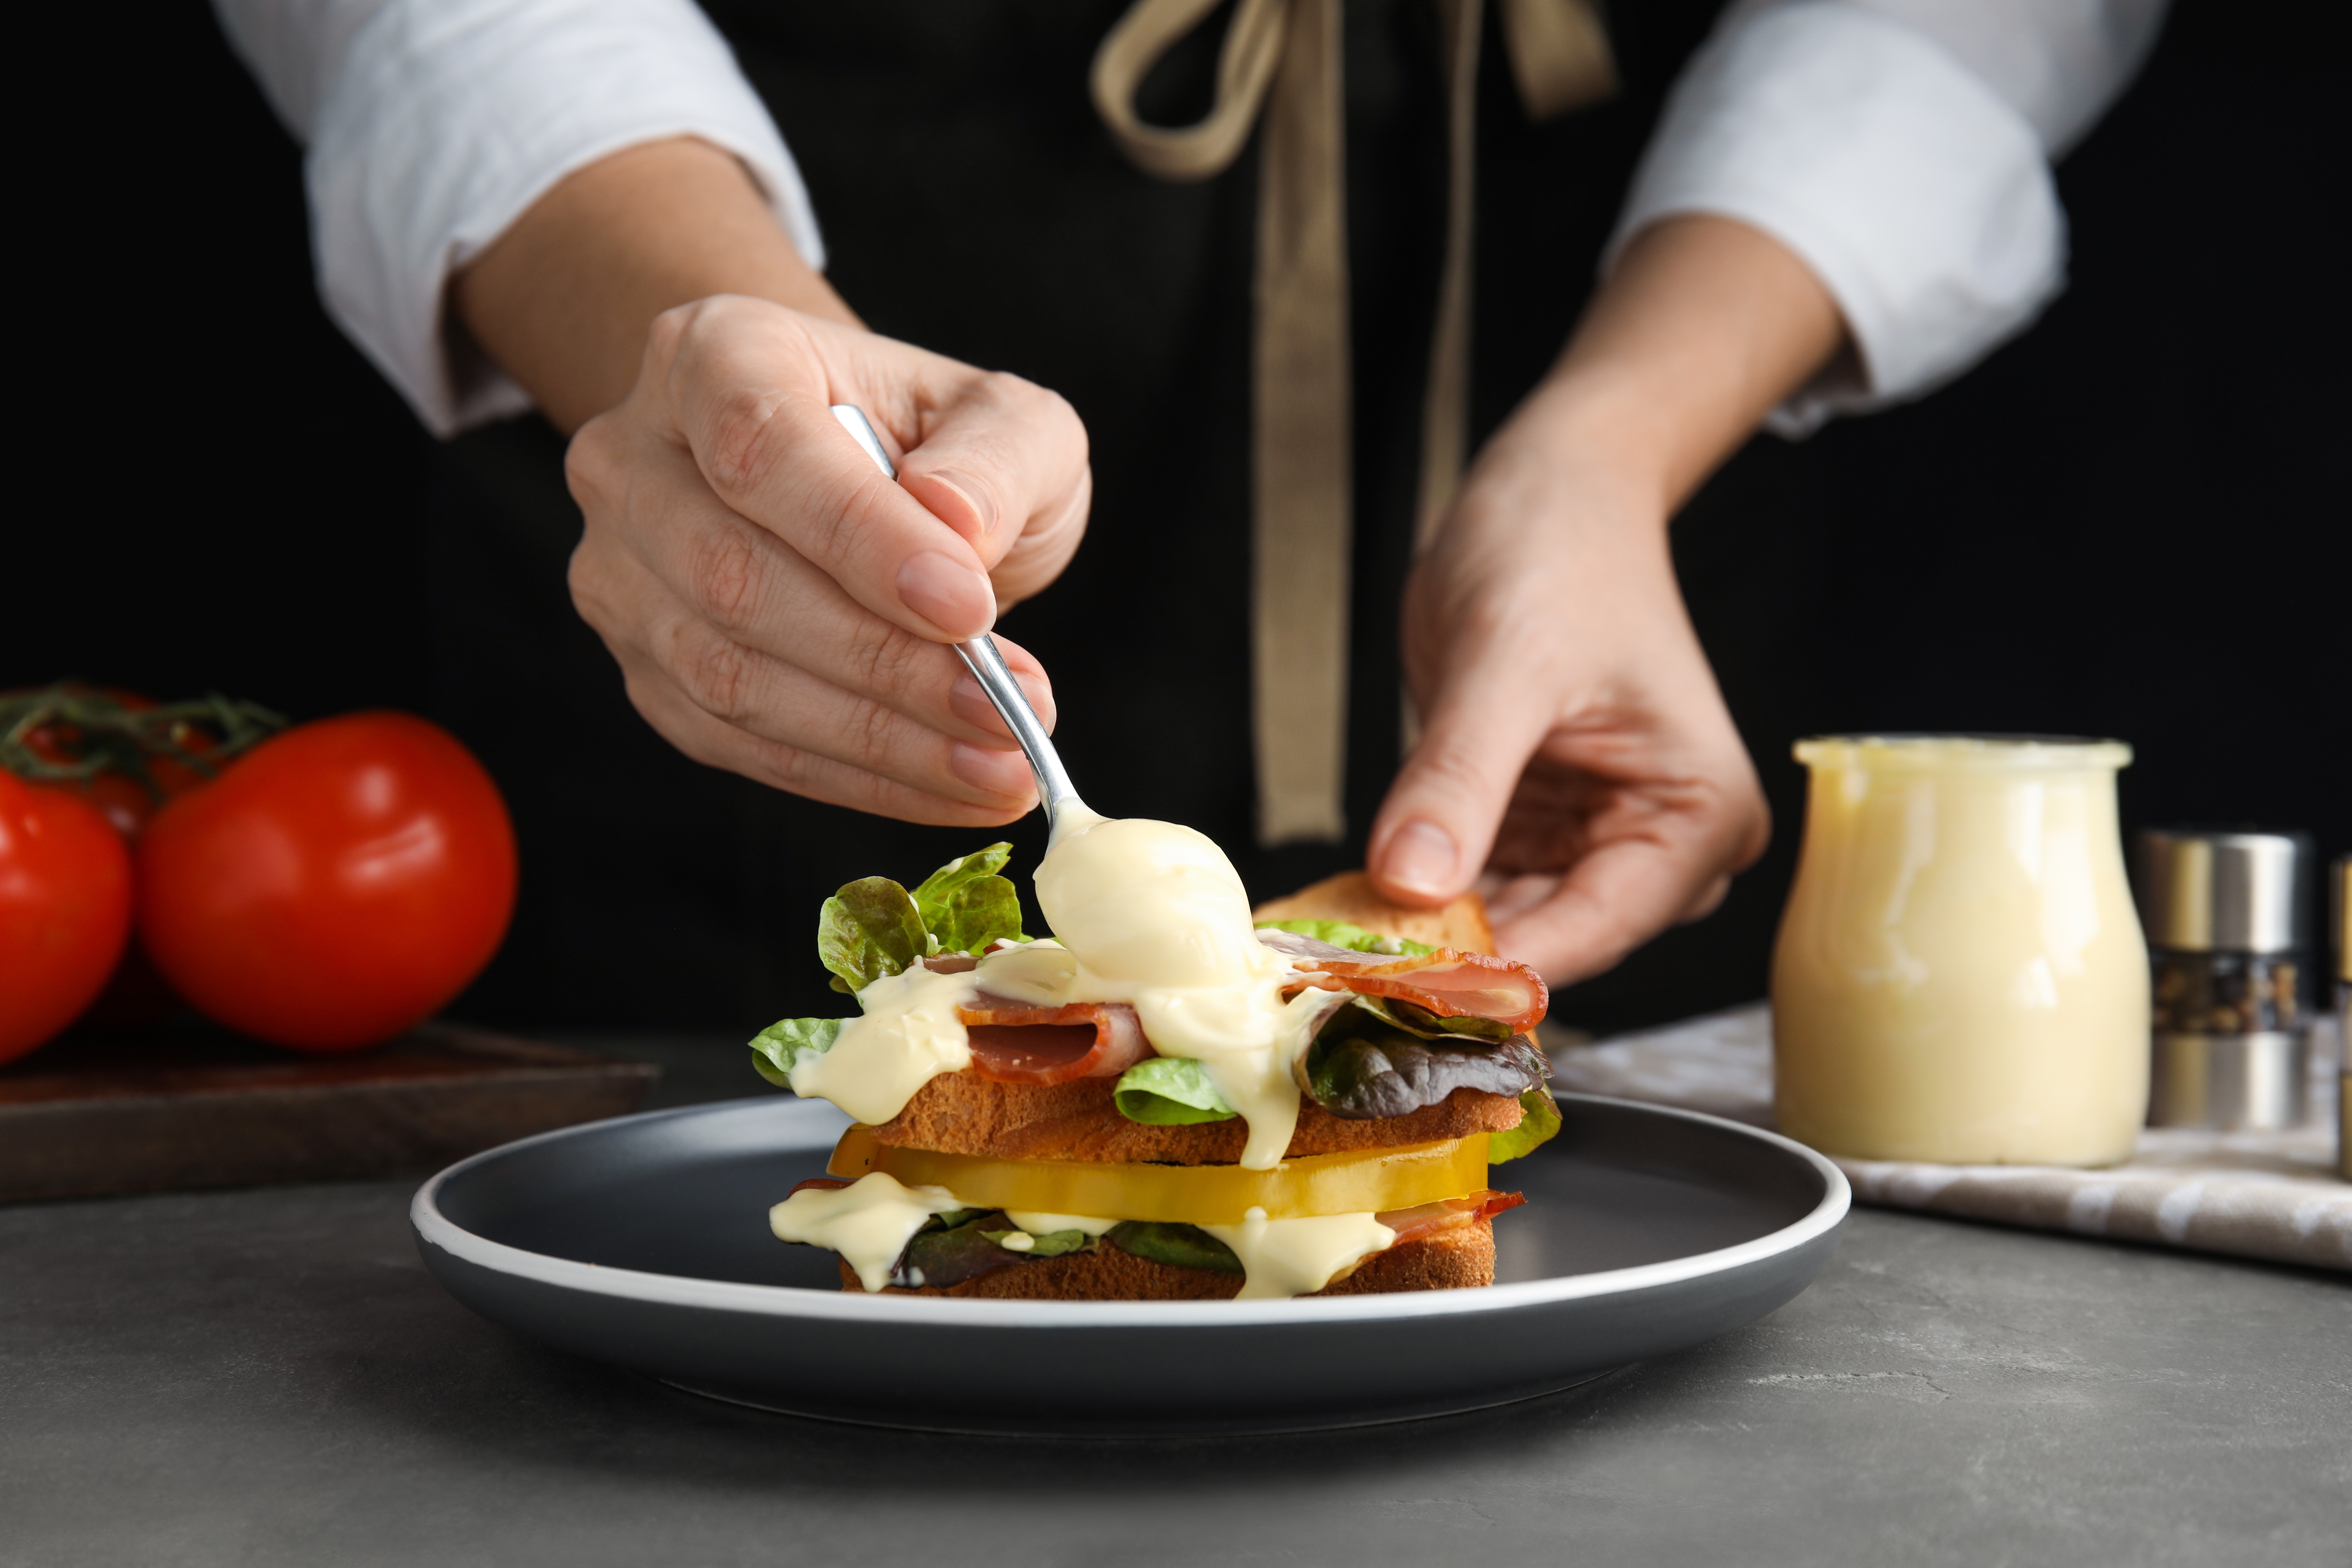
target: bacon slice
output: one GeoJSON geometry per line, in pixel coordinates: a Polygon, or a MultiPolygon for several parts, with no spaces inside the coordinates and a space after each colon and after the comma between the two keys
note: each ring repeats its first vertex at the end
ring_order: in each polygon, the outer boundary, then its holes
{"type": "Polygon", "coordinates": [[[1524,964],[1486,954],[1443,949],[1427,955],[1371,963],[1321,957],[1294,961],[1294,974],[1285,994],[1293,994],[1310,986],[1396,999],[1415,1005],[1441,1016],[1475,1016],[1505,1023],[1517,1034],[1532,1030],[1547,1013],[1549,993],[1540,975],[1524,964]]]}
{"type": "Polygon", "coordinates": [[[1375,1215],[1376,1221],[1396,1232],[1395,1245],[1419,1239],[1497,1215],[1527,1202],[1523,1194],[1487,1190],[1466,1196],[1439,1201],[1400,1211],[1387,1211],[1375,1215]]]}
{"type": "Polygon", "coordinates": [[[1012,1084],[1054,1085],[1085,1078],[1118,1076],[1153,1053],[1132,1007],[1125,1004],[1076,1004],[1055,1007],[1037,1007],[983,993],[958,1015],[968,1029],[974,1073],[986,1081],[1012,1084]]]}

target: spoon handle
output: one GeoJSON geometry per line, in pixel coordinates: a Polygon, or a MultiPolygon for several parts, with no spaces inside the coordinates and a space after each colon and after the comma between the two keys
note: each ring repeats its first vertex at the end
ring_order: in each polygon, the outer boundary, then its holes
{"type": "MultiPolygon", "coordinates": [[[[984,634],[953,646],[1021,745],[1036,778],[1050,827],[1057,825],[1065,804],[1082,805],[1050,739],[990,635],[984,634]]],[[[856,405],[830,405],[833,415],[887,477],[896,482],[898,474],[864,413],[856,405]]]]}
{"type": "Polygon", "coordinates": [[[1057,824],[1064,807],[1078,798],[1058,754],[1019,685],[1011,674],[991,636],[985,634],[954,647],[1017,739],[1035,774],[1050,827],[1057,824]]]}

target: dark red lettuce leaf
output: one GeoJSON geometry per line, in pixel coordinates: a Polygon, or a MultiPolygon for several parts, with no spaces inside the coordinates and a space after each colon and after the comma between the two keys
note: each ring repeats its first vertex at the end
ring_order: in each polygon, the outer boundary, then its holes
{"type": "Polygon", "coordinates": [[[1461,1036],[1421,1037],[1399,1027],[1362,1006],[1342,1008],[1324,1026],[1309,1049],[1306,1063],[1308,1089],[1318,1104],[1336,1117],[1360,1120],[1393,1118],[1442,1102],[1457,1089],[1471,1089],[1516,1099],[1547,1081],[1549,1066],[1531,1038],[1520,1034],[1498,1043],[1461,1036]]]}

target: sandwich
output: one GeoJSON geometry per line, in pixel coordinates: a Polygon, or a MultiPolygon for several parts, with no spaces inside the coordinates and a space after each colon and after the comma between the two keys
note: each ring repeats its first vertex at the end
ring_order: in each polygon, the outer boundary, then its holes
{"type": "Polygon", "coordinates": [[[836,1250],[844,1290],[986,1298],[1151,1300],[1332,1295],[1482,1286],[1494,1280],[1493,1217],[1524,1200],[1491,1185],[1488,1167],[1530,1152],[1559,1127],[1533,1032],[1547,1005],[1541,978],[1496,955],[1475,896],[1437,912],[1390,907],[1360,876],[1338,879],[1254,913],[1230,860],[1202,834],[1170,823],[1096,816],[1066,810],[1033,882],[1052,937],[1027,936],[1003,843],[948,864],[912,889],[878,876],[845,885],[823,905],[819,957],[859,1008],[855,1017],[782,1020],[751,1042],[756,1068],[771,1083],[832,1102],[853,1119],[822,1177],[801,1183],[770,1212],[778,1239],[836,1250]]]}

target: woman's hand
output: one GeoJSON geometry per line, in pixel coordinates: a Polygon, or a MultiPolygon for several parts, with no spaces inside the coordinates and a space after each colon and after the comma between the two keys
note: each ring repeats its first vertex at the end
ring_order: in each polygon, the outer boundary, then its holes
{"type": "MultiPolygon", "coordinates": [[[[686,754],[801,795],[910,820],[968,826],[1010,822],[1034,804],[1034,782],[1008,731],[948,644],[990,629],[998,610],[1040,590],[1063,570],[1084,533],[1091,487],[1085,431],[1067,404],[1048,391],[871,334],[793,249],[740,164],[719,149],[688,139],[626,148],[562,181],[453,281],[456,320],[573,440],[566,472],[587,524],[570,572],[574,602],[619,661],[632,702],[686,754]],[[882,476],[828,411],[835,402],[863,406],[901,469],[898,485],[882,476]]],[[[999,638],[1009,665],[1050,730],[1055,711],[1043,668],[1024,651],[999,638]]]]}
{"type": "Polygon", "coordinates": [[[1665,521],[1704,476],[1839,348],[1844,330],[1832,299],[1797,258],[1762,233],[1727,219],[1694,216],[1665,220],[1634,240],[1552,374],[1482,453],[1410,582],[1403,617],[1406,670],[1424,727],[1372,829],[1367,861],[1384,891],[1412,903],[1437,903],[1475,884],[1488,897],[1500,948],[1563,984],[1604,970],[1669,924],[1706,914],[1766,846],[1769,823],[1756,777],[1697,642],[1674,579],[1665,521]]]}
{"type": "Polygon", "coordinates": [[[1502,433],[1480,458],[1435,546],[1414,571],[1404,609],[1407,674],[1425,727],[1373,830],[1370,861],[1392,893],[1425,898],[1447,896],[1472,879],[1488,900],[1501,950],[1562,984],[1605,970],[1665,926],[1708,913],[1767,842],[1769,822],[1757,779],[1688,621],[1673,577],[1661,498],[1595,453],[1569,457],[1519,426],[1502,433]]]}
{"type": "MultiPolygon", "coordinates": [[[[1034,781],[1008,731],[948,644],[988,631],[999,609],[1046,585],[1066,564],[1085,529],[1090,484],[1084,430],[1066,402],[1039,387],[762,300],[726,295],[671,310],[653,323],[640,376],[626,400],[581,428],[566,469],[587,525],[570,573],[574,602],[619,661],[633,704],[686,754],[801,795],[909,820],[972,826],[1010,822],[1034,805],[1034,781]],[[828,411],[834,402],[864,406],[901,471],[898,484],[884,477],[828,411]]],[[[1050,729],[1055,710],[1042,666],[1002,638],[1005,658],[1050,729]]]]}

